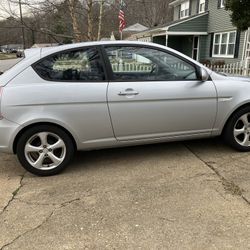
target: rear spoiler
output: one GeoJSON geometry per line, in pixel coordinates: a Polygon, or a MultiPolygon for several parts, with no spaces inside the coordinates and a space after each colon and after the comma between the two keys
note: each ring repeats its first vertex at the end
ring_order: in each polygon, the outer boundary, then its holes
{"type": "Polygon", "coordinates": [[[28,49],[24,50],[24,56],[25,58],[29,58],[35,55],[39,54],[40,58],[41,56],[41,48],[30,48],[32,49],[28,49]]]}

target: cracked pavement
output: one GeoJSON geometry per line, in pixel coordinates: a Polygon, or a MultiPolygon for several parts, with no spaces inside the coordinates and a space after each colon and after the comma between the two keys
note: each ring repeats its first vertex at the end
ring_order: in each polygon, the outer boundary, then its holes
{"type": "Polygon", "coordinates": [[[227,147],[218,139],[173,143],[77,153],[73,162],[61,175],[43,178],[34,176],[24,171],[16,160],[15,156],[0,154],[0,250],[15,249],[250,249],[250,170],[250,154],[237,152],[227,147]]]}

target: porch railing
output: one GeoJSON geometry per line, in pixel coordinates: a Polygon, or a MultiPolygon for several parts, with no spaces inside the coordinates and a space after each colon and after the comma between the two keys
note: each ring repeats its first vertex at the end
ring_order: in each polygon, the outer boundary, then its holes
{"type": "Polygon", "coordinates": [[[144,64],[128,63],[112,63],[112,68],[114,72],[151,72],[152,70],[152,65],[148,64],[144,64]]]}
{"type": "MultiPolygon", "coordinates": [[[[135,63],[134,62],[130,63],[126,63],[122,62],[123,63],[112,63],[112,68],[114,72],[151,72],[153,69],[153,64],[149,64],[135,63]]],[[[186,65],[182,63],[174,63],[170,65],[169,66],[169,67],[180,70],[189,70],[189,67],[186,65]]]]}
{"type": "Polygon", "coordinates": [[[233,75],[246,76],[250,76],[250,59],[249,57],[248,63],[243,64],[238,62],[236,63],[227,64],[221,65],[207,65],[205,64],[203,65],[209,68],[214,71],[227,74],[233,75]]]}

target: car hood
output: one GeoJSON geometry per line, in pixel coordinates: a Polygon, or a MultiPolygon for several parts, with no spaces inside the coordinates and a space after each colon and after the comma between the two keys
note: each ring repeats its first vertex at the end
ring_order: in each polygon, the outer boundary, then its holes
{"type": "Polygon", "coordinates": [[[241,81],[250,82],[250,77],[246,77],[238,76],[240,77],[232,76],[227,76],[227,78],[229,78],[231,80],[241,81]]]}
{"type": "Polygon", "coordinates": [[[213,80],[224,80],[237,81],[246,82],[250,82],[250,77],[244,76],[237,76],[223,73],[219,73],[214,71],[213,70],[211,76],[213,80]]]}

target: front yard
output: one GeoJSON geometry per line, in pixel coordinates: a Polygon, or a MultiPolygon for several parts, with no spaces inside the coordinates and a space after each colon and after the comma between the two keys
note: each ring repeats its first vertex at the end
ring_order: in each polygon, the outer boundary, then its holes
{"type": "Polygon", "coordinates": [[[0,60],[13,59],[17,58],[16,57],[16,54],[14,53],[9,54],[5,53],[0,53],[0,60]]]}

